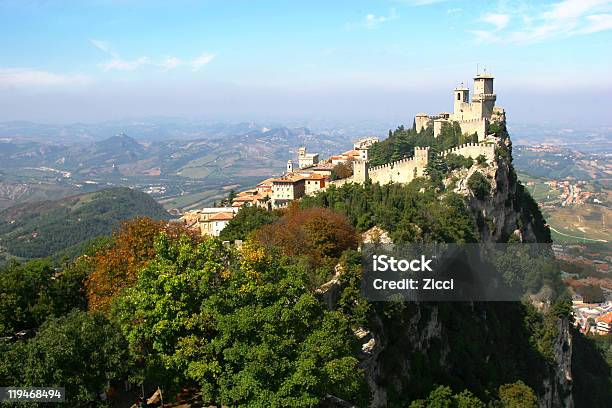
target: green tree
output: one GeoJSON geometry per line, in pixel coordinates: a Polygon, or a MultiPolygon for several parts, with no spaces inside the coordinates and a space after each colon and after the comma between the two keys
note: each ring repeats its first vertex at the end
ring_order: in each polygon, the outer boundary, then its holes
{"type": "Polygon", "coordinates": [[[67,402],[72,406],[83,404],[94,405],[99,399],[98,395],[104,392],[109,381],[120,379],[127,374],[128,366],[127,345],[118,328],[99,314],[90,315],[80,311],[73,311],[64,317],[48,319],[40,328],[36,336],[24,343],[0,344],[0,379],[2,383],[17,386],[65,386],[67,402]]]}
{"type": "Polygon", "coordinates": [[[517,382],[510,384],[505,384],[499,387],[499,398],[503,408],[537,408],[538,404],[537,397],[531,388],[519,380],[517,382]]]}
{"type": "Polygon", "coordinates": [[[439,386],[431,391],[428,398],[414,401],[410,404],[410,408],[484,408],[487,406],[472,393],[468,390],[465,390],[458,394],[454,394],[449,386],[439,386]]]}
{"type": "Polygon", "coordinates": [[[224,240],[233,241],[238,239],[245,240],[251,233],[264,225],[273,223],[280,218],[280,213],[276,211],[267,211],[259,207],[253,206],[241,208],[233,219],[229,221],[225,228],[222,230],[219,239],[224,240]]]}
{"type": "Polygon", "coordinates": [[[61,316],[74,308],[85,309],[86,305],[83,282],[89,270],[79,262],[68,264],[62,269],[56,270],[49,260],[34,260],[23,264],[15,263],[10,264],[0,270],[0,336],[9,336],[20,330],[36,329],[48,316],[61,316]]]}
{"type": "Polygon", "coordinates": [[[350,161],[349,163],[339,163],[335,165],[332,169],[331,174],[331,180],[335,180],[344,179],[353,176],[353,165],[350,161]]]}
{"type": "Polygon", "coordinates": [[[267,255],[263,247],[251,242],[245,243],[238,257],[224,247],[220,241],[212,239],[196,245],[186,239],[170,240],[162,233],[156,244],[156,258],[142,269],[135,286],[127,290],[116,305],[115,315],[120,322],[134,356],[144,362],[144,371],[163,379],[172,378],[177,386],[190,381],[198,383],[205,402],[233,406],[313,406],[327,393],[362,404],[365,400],[363,376],[358,369],[352,342],[352,334],[347,319],[338,312],[328,312],[320,300],[307,289],[305,271],[293,262],[276,254],[267,255]]]}
{"type": "Polygon", "coordinates": [[[491,186],[489,182],[485,176],[481,172],[475,171],[469,178],[467,184],[468,188],[471,190],[475,197],[481,200],[490,194],[491,186]]]}

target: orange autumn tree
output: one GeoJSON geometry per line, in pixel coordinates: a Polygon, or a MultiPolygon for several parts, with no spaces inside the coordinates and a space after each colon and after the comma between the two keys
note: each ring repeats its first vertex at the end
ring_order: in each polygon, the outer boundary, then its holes
{"type": "Polygon", "coordinates": [[[147,262],[155,257],[155,239],[162,232],[166,233],[170,238],[177,238],[182,235],[188,235],[194,242],[202,239],[196,231],[192,231],[180,224],[174,224],[163,221],[156,221],[147,217],[143,217],[121,223],[120,229],[114,232],[112,243],[109,247],[100,250],[89,260],[92,270],[86,282],[88,305],[89,310],[105,312],[109,310],[112,299],[120,293],[124,288],[133,286],[136,280],[138,271],[145,266],[147,262]]]}
{"type": "Polygon", "coordinates": [[[255,239],[266,245],[280,248],[283,254],[293,257],[304,257],[312,270],[319,270],[316,274],[315,283],[319,283],[330,276],[333,272],[333,268],[344,251],[348,249],[356,249],[358,244],[358,234],[345,216],[326,208],[318,207],[303,209],[296,204],[288,208],[282,218],[273,223],[262,226],[255,234],[255,239]]]}

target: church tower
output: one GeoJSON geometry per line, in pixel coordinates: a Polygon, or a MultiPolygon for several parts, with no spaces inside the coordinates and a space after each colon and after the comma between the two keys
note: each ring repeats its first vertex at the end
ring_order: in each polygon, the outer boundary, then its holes
{"type": "Polygon", "coordinates": [[[293,173],[294,169],[293,162],[292,160],[288,160],[287,163],[287,173],[293,173]]]}

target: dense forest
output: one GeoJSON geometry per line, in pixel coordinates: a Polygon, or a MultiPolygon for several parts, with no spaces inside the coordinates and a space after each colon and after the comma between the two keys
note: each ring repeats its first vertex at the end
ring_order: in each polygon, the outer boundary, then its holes
{"type": "Polygon", "coordinates": [[[110,235],[113,229],[119,226],[119,222],[141,216],[146,216],[156,219],[169,219],[169,214],[150,195],[128,188],[112,188],[90,193],[77,195],[54,201],[44,201],[17,205],[0,212],[0,255],[29,259],[33,258],[71,256],[77,255],[83,248],[79,245],[95,237],[110,235]]]}

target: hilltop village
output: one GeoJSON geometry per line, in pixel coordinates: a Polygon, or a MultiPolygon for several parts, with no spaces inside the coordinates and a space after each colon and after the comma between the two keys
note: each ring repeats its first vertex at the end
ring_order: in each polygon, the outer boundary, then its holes
{"type": "MultiPolygon", "coordinates": [[[[363,183],[367,181],[383,184],[392,183],[408,183],[416,178],[426,176],[425,171],[431,159],[430,147],[415,147],[412,156],[378,166],[370,166],[368,150],[380,140],[375,137],[366,137],[353,142],[353,149],[321,160],[318,153],[309,153],[305,147],[299,147],[297,157],[288,160],[284,174],[261,181],[255,188],[239,192],[233,198],[231,206],[203,208],[186,212],[180,219],[187,225],[200,231],[202,235],[218,236],[223,229],[242,207],[255,206],[269,210],[284,208],[291,202],[306,196],[313,195],[332,186],[339,186],[349,183],[363,183]]],[[[453,113],[444,112],[434,115],[420,113],[415,116],[414,121],[417,132],[433,127],[433,136],[438,138],[444,125],[456,123],[460,126],[462,134],[477,134],[477,142],[468,143],[440,152],[441,158],[451,153],[473,159],[484,157],[488,162],[493,160],[495,155],[495,142],[487,132],[490,121],[505,120],[505,113],[502,108],[495,106],[496,96],[493,89],[493,76],[486,72],[474,76],[474,94],[470,101],[470,91],[463,83],[453,90],[453,113]]]]}

